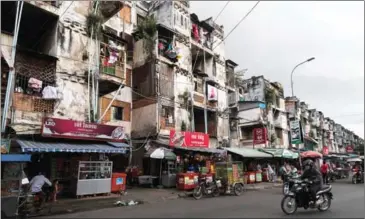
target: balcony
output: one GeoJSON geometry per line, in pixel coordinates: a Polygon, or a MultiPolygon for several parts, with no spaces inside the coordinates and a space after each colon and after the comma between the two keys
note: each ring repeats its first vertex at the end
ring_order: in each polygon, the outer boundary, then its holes
{"type": "Polygon", "coordinates": [[[121,85],[126,83],[127,79],[126,68],[126,53],[120,43],[116,43],[108,44],[104,43],[100,43],[101,47],[100,49],[101,53],[100,55],[99,84],[99,95],[102,96],[110,93],[117,90],[121,85]]]}

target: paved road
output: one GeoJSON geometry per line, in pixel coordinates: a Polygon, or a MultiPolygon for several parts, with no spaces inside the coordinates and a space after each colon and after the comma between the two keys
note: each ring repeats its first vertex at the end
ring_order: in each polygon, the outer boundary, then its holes
{"type": "MultiPolygon", "coordinates": [[[[251,217],[260,218],[288,217],[281,211],[280,204],[282,196],[279,188],[274,189],[257,191],[249,191],[239,197],[233,196],[223,196],[216,198],[207,198],[200,200],[195,200],[190,198],[174,200],[168,202],[127,207],[114,208],[56,216],[51,218],[147,218],[186,218],[190,217],[201,218],[247,218],[251,217]]],[[[320,212],[317,210],[310,210],[298,209],[297,213],[290,217],[307,218],[317,218],[321,217],[334,218],[363,218],[364,212],[364,184],[354,185],[347,181],[345,182],[337,182],[333,184],[333,190],[334,198],[330,210],[326,212],[320,212]]]]}

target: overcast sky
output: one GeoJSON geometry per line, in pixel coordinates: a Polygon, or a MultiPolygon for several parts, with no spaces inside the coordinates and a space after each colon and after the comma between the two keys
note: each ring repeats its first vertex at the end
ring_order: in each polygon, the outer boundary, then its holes
{"type": "MultiPolygon", "coordinates": [[[[262,1],[255,9],[226,40],[226,57],[239,64],[238,69],[248,69],[246,78],[256,75],[264,75],[268,80],[281,82],[284,87],[285,96],[291,95],[290,82],[290,74],[294,66],[310,57],[315,56],[315,60],[299,67],[294,74],[294,92],[297,97],[309,104],[309,108],[315,108],[360,136],[364,138],[364,1],[355,2],[343,1],[332,2],[328,1],[300,1],[286,2],[262,1]]],[[[249,1],[231,1],[216,22],[224,26],[225,33],[229,32],[237,23],[252,7],[257,2],[249,1]]],[[[201,20],[210,17],[215,18],[226,3],[226,1],[190,1],[192,12],[197,14],[201,20]]]]}

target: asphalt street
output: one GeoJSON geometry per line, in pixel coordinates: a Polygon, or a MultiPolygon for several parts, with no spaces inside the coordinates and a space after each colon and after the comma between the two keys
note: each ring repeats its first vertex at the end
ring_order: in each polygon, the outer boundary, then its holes
{"type": "Polygon", "coordinates": [[[271,189],[256,191],[247,191],[241,196],[223,196],[215,198],[206,198],[199,200],[195,200],[191,198],[172,200],[168,202],[125,207],[118,207],[85,212],[47,217],[48,218],[146,218],[217,218],[276,218],[280,217],[287,218],[364,218],[364,184],[353,185],[348,181],[340,181],[332,184],[334,197],[331,207],[327,212],[320,212],[315,209],[306,210],[299,208],[295,215],[288,216],[283,213],[280,206],[282,196],[280,188],[271,189]]]}

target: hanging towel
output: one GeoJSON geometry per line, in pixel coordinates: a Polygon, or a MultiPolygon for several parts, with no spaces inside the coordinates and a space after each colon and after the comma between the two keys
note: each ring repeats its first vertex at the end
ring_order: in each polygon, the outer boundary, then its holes
{"type": "Polygon", "coordinates": [[[43,82],[39,80],[34,78],[30,78],[28,82],[28,88],[32,89],[35,92],[40,92],[40,91],[42,87],[43,82]]]}
{"type": "Polygon", "coordinates": [[[117,54],[115,52],[111,52],[109,59],[108,64],[114,64],[117,60],[117,54]]]}
{"type": "Polygon", "coordinates": [[[57,89],[55,87],[51,86],[47,86],[43,89],[42,94],[43,99],[58,99],[57,89]]]}
{"type": "Polygon", "coordinates": [[[195,40],[199,41],[200,39],[200,37],[198,27],[196,24],[192,24],[193,35],[195,40]]]}

